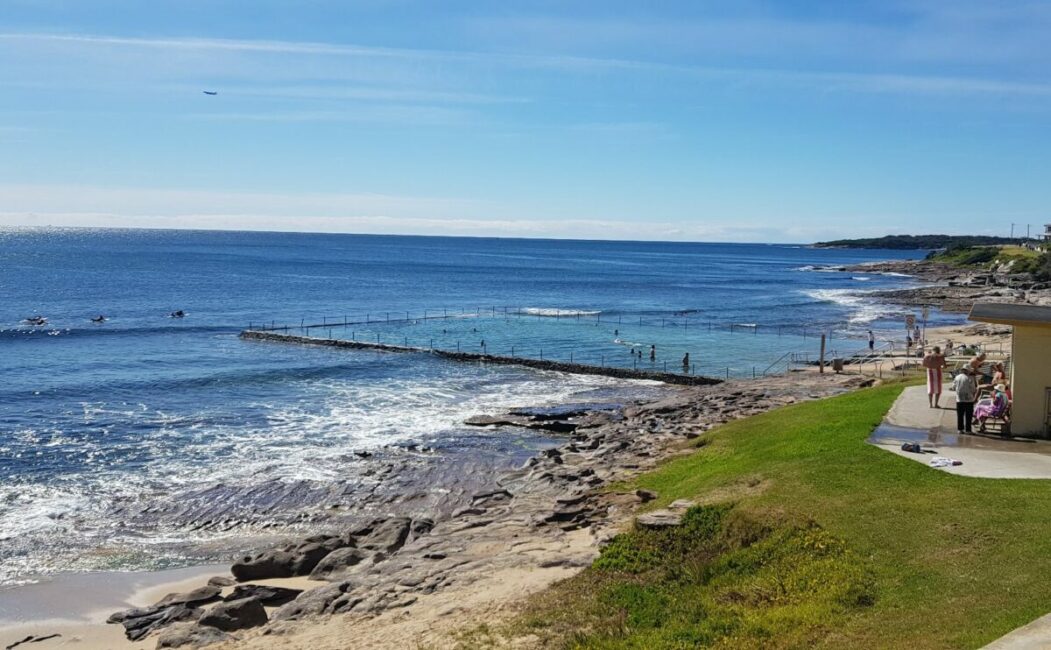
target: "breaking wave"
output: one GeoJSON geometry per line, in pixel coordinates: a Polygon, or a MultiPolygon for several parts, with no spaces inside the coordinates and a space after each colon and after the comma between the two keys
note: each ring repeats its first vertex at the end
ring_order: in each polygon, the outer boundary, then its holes
{"type": "Polygon", "coordinates": [[[601,310],[584,310],[566,309],[544,308],[531,307],[522,309],[522,313],[538,316],[547,317],[557,317],[594,316],[600,314],[601,310]]]}
{"type": "Polygon", "coordinates": [[[890,315],[893,311],[886,305],[866,296],[864,292],[853,289],[813,289],[802,291],[803,294],[818,301],[832,303],[845,308],[851,312],[848,320],[850,324],[863,324],[870,323],[880,318],[890,315]]]}

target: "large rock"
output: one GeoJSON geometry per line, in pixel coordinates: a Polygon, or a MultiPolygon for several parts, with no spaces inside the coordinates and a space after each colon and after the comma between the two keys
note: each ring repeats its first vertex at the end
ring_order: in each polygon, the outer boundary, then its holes
{"type": "Polygon", "coordinates": [[[297,548],[295,553],[295,557],[290,566],[292,574],[296,576],[309,575],[321,560],[332,552],[333,549],[321,544],[315,543],[310,543],[297,548]]]}
{"type": "Polygon", "coordinates": [[[574,423],[558,420],[542,420],[544,421],[531,422],[527,427],[534,430],[543,430],[558,433],[572,433],[577,429],[578,425],[574,423]]]}
{"type": "Polygon", "coordinates": [[[692,500],[681,499],[673,502],[665,509],[656,510],[640,515],[636,518],[636,525],[642,528],[653,529],[658,529],[681,526],[683,517],[688,509],[696,505],[692,500]]]}
{"type": "Polygon", "coordinates": [[[132,641],[138,641],[152,633],[177,622],[196,619],[201,613],[200,609],[180,603],[164,607],[156,606],[145,608],[138,608],[116,613],[108,618],[106,623],[120,623],[124,626],[126,637],[132,641]]]}
{"type": "Polygon", "coordinates": [[[256,627],[266,624],[268,620],[263,604],[257,598],[244,598],[242,599],[223,602],[218,604],[203,614],[198,620],[200,625],[216,628],[227,632],[256,627]]]}
{"type": "Polygon", "coordinates": [[[157,648],[197,648],[227,640],[229,636],[224,632],[216,628],[204,626],[189,622],[175,623],[160,633],[157,640],[157,648]]]}
{"type": "Polygon", "coordinates": [[[662,509],[650,512],[640,515],[636,518],[636,523],[639,527],[649,529],[657,529],[681,526],[684,512],[675,510],[662,509]]]}
{"type": "Polygon", "coordinates": [[[350,547],[344,547],[331,552],[318,563],[310,575],[311,580],[329,580],[335,575],[341,574],[347,569],[358,564],[368,557],[369,553],[361,549],[350,547]]]}
{"type": "Polygon", "coordinates": [[[298,620],[305,617],[328,613],[332,613],[350,610],[363,598],[350,593],[356,585],[349,581],[343,581],[306,591],[291,602],[274,611],[273,620],[298,620]]]}
{"type": "Polygon", "coordinates": [[[391,553],[401,548],[409,537],[412,521],[409,517],[395,517],[376,522],[367,533],[357,538],[357,546],[363,549],[379,551],[391,553]]]}
{"type": "Polygon", "coordinates": [[[175,593],[169,594],[156,603],[156,606],[163,607],[179,604],[190,604],[199,605],[216,601],[220,599],[221,588],[219,586],[210,585],[201,587],[186,593],[175,593]]]}
{"type": "Polygon", "coordinates": [[[303,590],[280,587],[249,584],[236,586],[230,595],[226,596],[223,600],[228,601],[240,600],[246,598],[254,598],[264,605],[277,607],[285,604],[295,599],[303,590]]]}
{"type": "Polygon", "coordinates": [[[255,580],[262,579],[292,577],[293,573],[292,566],[296,559],[292,553],[285,551],[268,551],[252,556],[246,556],[232,565],[231,570],[235,578],[239,581],[255,580]]]}
{"type": "Polygon", "coordinates": [[[529,421],[523,420],[519,420],[507,417],[502,417],[487,415],[477,415],[468,418],[464,421],[464,425],[475,426],[518,426],[523,427],[527,425],[529,421]]]}

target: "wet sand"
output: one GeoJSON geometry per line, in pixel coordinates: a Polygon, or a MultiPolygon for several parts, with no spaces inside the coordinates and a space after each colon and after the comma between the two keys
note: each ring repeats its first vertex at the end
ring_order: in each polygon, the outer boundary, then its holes
{"type": "Polygon", "coordinates": [[[0,591],[0,647],[6,647],[30,635],[38,637],[60,633],[60,637],[21,646],[41,650],[49,648],[74,647],[86,650],[121,648],[154,648],[156,641],[151,638],[135,643],[127,642],[122,626],[105,624],[105,619],[115,611],[123,608],[147,605],[170,593],[192,589],[211,576],[228,574],[228,566],[223,564],[150,572],[110,572],[58,575],[44,582],[0,591]]]}
{"type": "MultiPolygon", "coordinates": [[[[60,636],[17,646],[34,650],[74,647],[82,650],[151,649],[156,646],[156,636],[150,636],[138,642],[127,641],[123,626],[104,622],[113,612],[131,607],[147,606],[172,593],[184,593],[200,586],[213,576],[230,576],[228,564],[199,566],[152,572],[108,572],[59,575],[45,582],[0,591],[0,647],[5,648],[29,636],[36,637],[60,636]]],[[[255,584],[305,590],[316,587],[320,584],[305,577],[251,581],[255,584]]],[[[232,589],[225,588],[224,595],[232,589]]]]}

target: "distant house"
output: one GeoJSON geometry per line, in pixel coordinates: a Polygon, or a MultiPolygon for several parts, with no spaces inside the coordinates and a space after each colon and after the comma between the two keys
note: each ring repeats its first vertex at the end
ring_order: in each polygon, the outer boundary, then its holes
{"type": "Polygon", "coordinates": [[[977,303],[971,309],[969,320],[1013,326],[1011,353],[1011,386],[1013,397],[1011,412],[1011,430],[1014,435],[1051,437],[1051,307],[1019,304],[977,303]]]}
{"type": "Polygon", "coordinates": [[[1051,242],[1051,224],[1045,224],[1045,230],[1043,234],[1043,239],[1047,242],[1051,242]]]}

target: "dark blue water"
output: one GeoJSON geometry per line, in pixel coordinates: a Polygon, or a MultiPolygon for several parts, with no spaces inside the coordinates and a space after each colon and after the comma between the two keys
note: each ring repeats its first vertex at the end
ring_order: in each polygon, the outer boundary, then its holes
{"type": "Polygon", "coordinates": [[[518,368],[463,366],[422,355],[387,355],[242,342],[236,334],[251,322],[301,323],[359,314],[452,313],[451,320],[338,329],[333,335],[411,340],[413,344],[478,346],[483,339],[494,353],[527,353],[546,345],[551,356],[585,355],[625,363],[630,345],[658,345],[664,361],[689,350],[705,372],[743,375],[784,353],[814,345],[797,328],[835,329],[844,348],[866,327],[898,327],[900,311],[853,292],[899,286],[909,279],[882,275],[799,270],[808,267],[917,256],[895,251],[820,250],[793,246],[523,240],[214,232],[49,230],[0,232],[0,585],[59,570],[144,567],[180,562],[181,542],[235,538],[254,524],[243,512],[239,529],[202,532],[182,529],[178,517],[142,523],[114,522],[114,513],[168,507],[208,493],[217,483],[239,495],[261,481],[299,483],[318,489],[347,476],[353,452],[418,441],[437,448],[436,457],[485,458],[493,465],[514,463],[548,440],[524,433],[466,431],[460,424],[466,416],[519,405],[547,404],[576,399],[615,398],[638,386],[599,377],[570,377],[518,368]],[[703,323],[760,325],[752,337],[703,328],[703,323]],[[532,318],[494,318],[494,308],[516,309],[532,318]],[[37,314],[48,318],[44,327],[24,326],[22,319],[37,314]],[[98,313],[109,318],[102,326],[88,321],[98,313]],[[167,317],[179,308],[188,314],[181,320],[167,317]]]}

